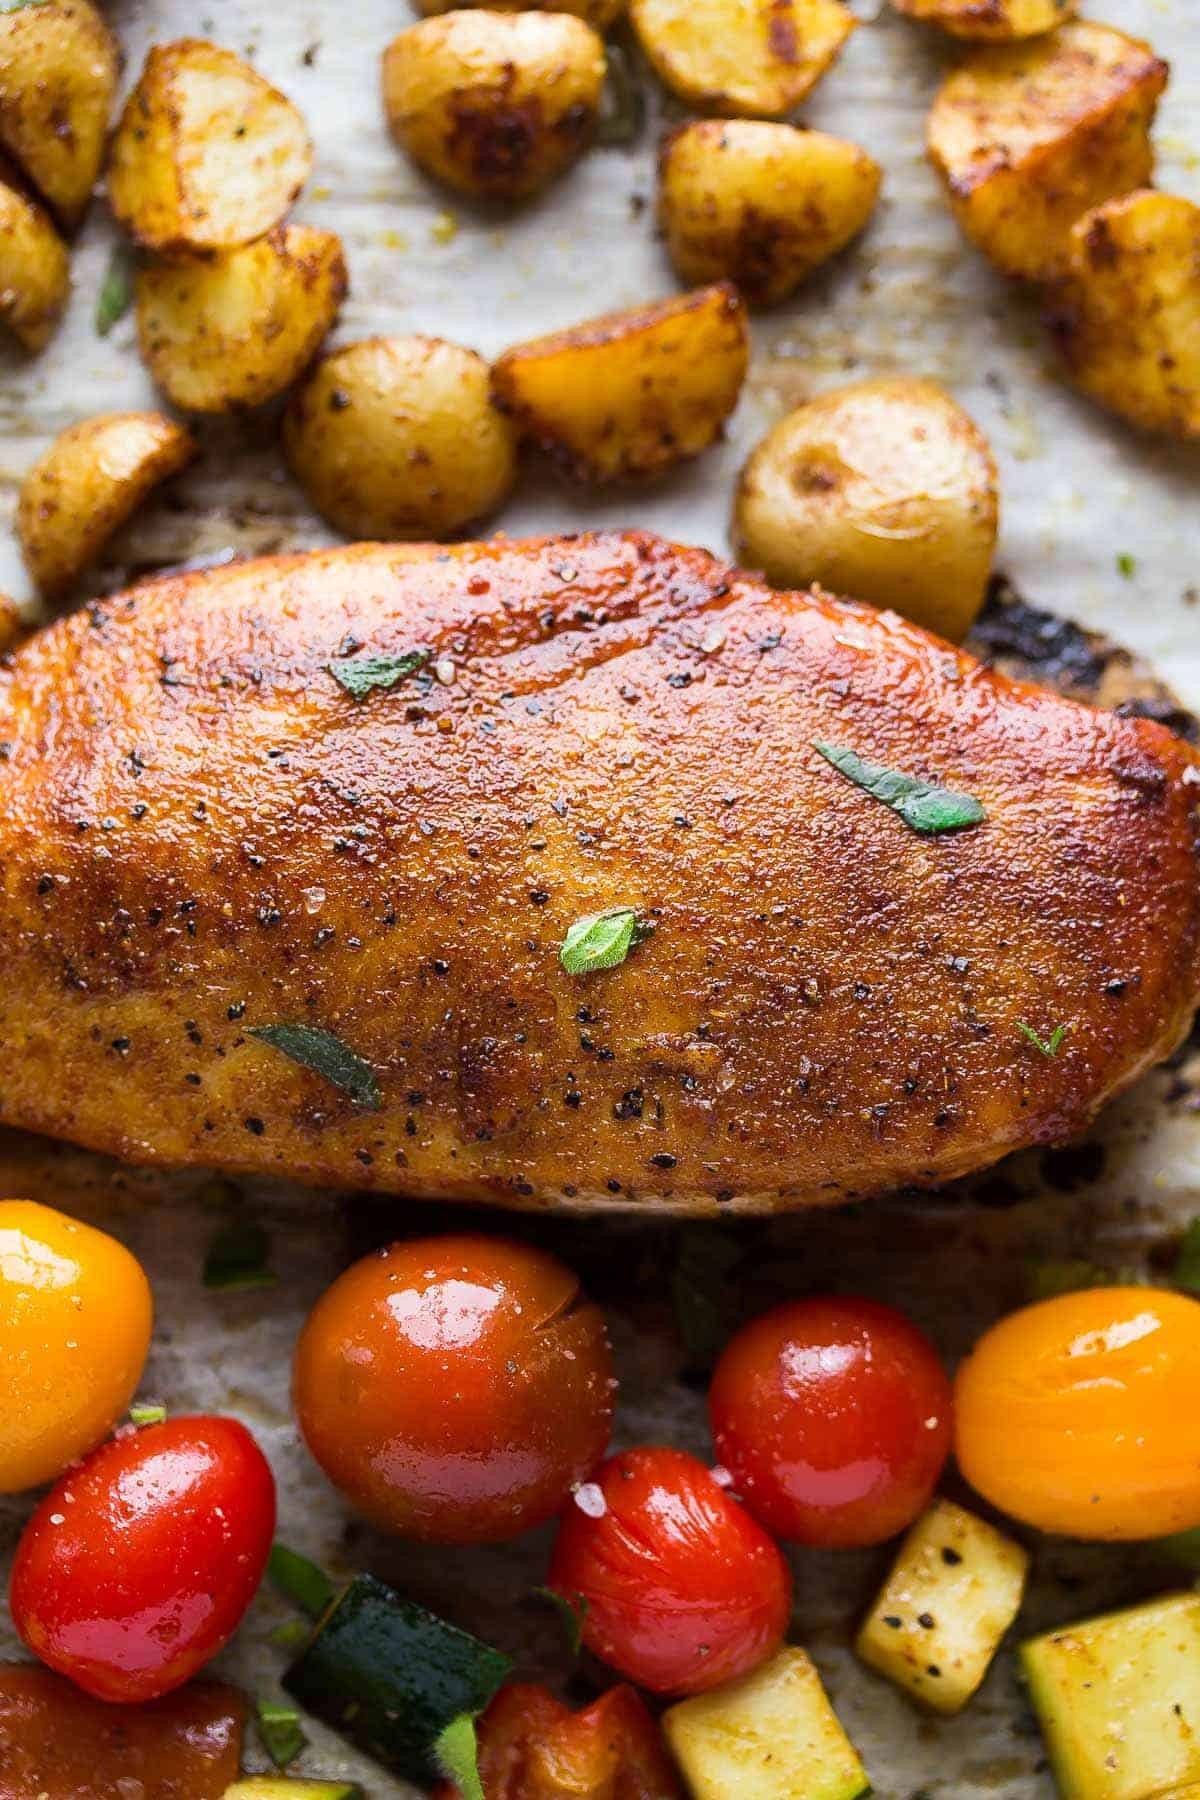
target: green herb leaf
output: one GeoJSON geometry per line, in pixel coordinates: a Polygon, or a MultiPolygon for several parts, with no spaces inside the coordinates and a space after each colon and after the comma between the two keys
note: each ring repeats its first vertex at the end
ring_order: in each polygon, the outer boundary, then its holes
{"type": "Polygon", "coordinates": [[[547,1586],[538,1586],[533,1591],[536,1596],[551,1603],[557,1611],[563,1627],[571,1657],[576,1660],[581,1653],[583,1628],[589,1608],[588,1600],[582,1595],[569,1596],[547,1586]]]}
{"type": "Polygon", "coordinates": [[[654,924],[639,920],[634,908],[623,906],[580,917],[569,928],[559,953],[561,965],[572,976],[616,967],[624,962],[631,950],[654,933],[654,924]]]}
{"type": "Polygon", "coordinates": [[[301,1727],[299,1713],[294,1709],[274,1702],[259,1700],[256,1705],[258,1731],[265,1750],[277,1768],[284,1768],[298,1757],[306,1746],[307,1740],[301,1727]]]}
{"type": "Polygon", "coordinates": [[[129,1410],[129,1419],[134,1426],[139,1428],[164,1422],[168,1416],[166,1406],[159,1404],[133,1404],[129,1410]]]}
{"type": "Polygon", "coordinates": [[[268,1635],[271,1644],[291,1655],[305,1648],[312,1634],[310,1625],[302,1619],[287,1619],[272,1629],[268,1635]]]}
{"type": "Polygon", "coordinates": [[[736,1296],[732,1278],[733,1269],[740,1259],[739,1247],[723,1231],[696,1227],[681,1233],[677,1260],[670,1279],[670,1294],[677,1328],[695,1368],[711,1369],[731,1332],[736,1313],[736,1296]]]}
{"type": "Polygon", "coordinates": [[[227,1292],[248,1291],[275,1285],[277,1277],[268,1267],[269,1239],[262,1226],[249,1218],[233,1221],[218,1231],[208,1248],[203,1271],[203,1284],[208,1289],[227,1292]]]}
{"type": "Polygon", "coordinates": [[[273,1544],[267,1564],[267,1576],[283,1596],[312,1619],[318,1619],[338,1594],[336,1586],[319,1566],[298,1552],[278,1541],[273,1544]]]}
{"type": "MultiPolygon", "coordinates": [[[[133,301],[133,258],[125,244],[118,244],[113,250],[97,302],[95,317],[95,329],[101,337],[107,336],[113,327],[129,310],[133,301]]],[[[10,6],[2,10],[16,10],[10,6]]]]}
{"type": "Polygon", "coordinates": [[[1200,1296],[1200,1216],[1193,1219],[1185,1231],[1172,1272],[1173,1285],[1200,1296]]]}
{"type": "Polygon", "coordinates": [[[250,1029],[248,1035],[268,1044],[349,1094],[354,1104],[367,1111],[379,1111],[383,1103],[375,1076],[367,1062],[331,1032],[302,1023],[280,1022],[250,1029]]]}
{"type": "Polygon", "coordinates": [[[420,670],[431,660],[432,651],[422,648],[398,655],[364,655],[345,658],[327,665],[328,671],[345,691],[358,701],[377,689],[390,689],[420,670]]]}
{"type": "Polygon", "coordinates": [[[434,1757],[442,1771],[458,1788],[463,1800],[485,1800],[478,1764],[478,1744],[475,1720],[468,1714],[459,1714],[439,1735],[434,1744],[434,1757]]]}
{"type": "Polygon", "coordinates": [[[1116,555],[1116,568],[1124,579],[1132,579],[1136,571],[1137,565],[1136,560],[1132,554],[1126,552],[1116,555]]]}
{"type": "Polygon", "coordinates": [[[851,750],[815,739],[812,746],[844,777],[895,811],[911,829],[924,834],[942,833],[976,826],[985,820],[986,814],[980,802],[973,797],[948,790],[867,761],[851,750]]]}
{"type": "Polygon", "coordinates": [[[1200,1576],[1200,1528],[1193,1528],[1158,1540],[1159,1548],[1174,1561],[1200,1576]]]}
{"type": "Polygon", "coordinates": [[[1030,1043],[1044,1056],[1051,1059],[1056,1056],[1069,1028],[1068,1023],[1061,1023],[1054,1028],[1048,1039],[1043,1039],[1037,1031],[1025,1021],[1019,1019],[1015,1021],[1017,1027],[1030,1043]]]}

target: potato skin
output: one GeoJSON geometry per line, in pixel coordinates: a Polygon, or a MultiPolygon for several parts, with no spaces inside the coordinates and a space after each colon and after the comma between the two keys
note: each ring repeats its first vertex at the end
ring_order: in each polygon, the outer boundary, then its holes
{"type": "Polygon", "coordinates": [[[877,200],[882,170],[866,152],[842,139],[772,121],[692,121],[665,138],[659,158],[659,219],[670,257],[681,279],[693,285],[729,279],[752,306],[767,306],[786,298],[822,263],[844,248],[865,225],[877,200]]]}
{"type": "Polygon", "coordinates": [[[956,643],[962,640],[983,603],[991,567],[998,522],[998,476],[987,440],[961,408],[934,382],[903,377],[861,382],[829,392],[789,413],[754,450],[743,470],[735,504],[735,540],[739,556],[778,586],[818,585],[894,611],[956,643]]]}
{"type": "Polygon", "coordinates": [[[85,211],[101,166],[120,69],[120,55],[116,41],[100,13],[86,0],[40,0],[39,4],[0,14],[0,143],[16,161],[68,230],[76,226],[85,211]]]}
{"type": "Polygon", "coordinates": [[[1149,184],[1154,161],[1149,132],[1169,70],[1148,44],[1106,26],[1080,20],[1027,43],[980,48],[947,78],[935,99],[926,131],[929,154],[943,181],[962,231],[1006,274],[1034,282],[1054,280],[1065,268],[1068,235],[1076,219],[1101,201],[1149,184]]]}
{"type": "Polygon", "coordinates": [[[44,348],[60,319],[71,287],[68,251],[48,215],[39,205],[0,181],[0,318],[27,351],[36,352],[44,348]]]}
{"type": "Polygon", "coordinates": [[[516,475],[515,441],[510,425],[491,402],[487,362],[469,349],[430,336],[364,339],[324,358],[292,395],[284,420],[283,439],[287,461],[317,510],[347,537],[417,540],[452,536],[492,513],[509,494],[516,475]]]}
{"type": "Polygon", "coordinates": [[[232,249],[253,241],[282,221],[312,170],[312,146],[303,119],[291,102],[234,53],[201,39],[184,39],[150,49],[140,80],[128,100],[113,139],[108,178],[109,198],[116,217],[142,247],[168,254],[232,249]]]}
{"type": "Polygon", "coordinates": [[[565,171],[591,139],[607,68],[603,41],[591,27],[572,15],[534,11],[513,13],[471,9],[426,19],[402,32],[386,50],[383,65],[384,107],[393,136],[425,172],[458,192],[476,198],[518,199],[535,193],[565,171]]]}
{"type": "Polygon", "coordinates": [[[157,412],[106,414],[86,419],[63,432],[27,473],[19,494],[16,527],[24,558],[40,591],[49,600],[59,599],[69,592],[155,485],[180,471],[196,455],[196,442],[184,427],[157,412]]]}
{"type": "Polygon", "coordinates": [[[1078,0],[891,0],[897,10],[920,21],[933,23],[954,36],[972,40],[1004,42],[1040,35],[1067,21],[1077,10],[1078,0]]]}
{"type": "Polygon", "coordinates": [[[335,234],[305,226],[279,227],[251,245],[208,260],[146,263],[136,279],[137,322],[141,355],[159,387],[177,407],[196,412],[221,412],[260,405],[295,381],[312,360],[334,322],[349,285],[341,241],[335,234]]]}
{"type": "MultiPolygon", "coordinates": [[[[582,20],[602,35],[609,32],[626,10],[628,0],[564,0],[552,10],[561,13],[570,14],[582,20]]],[[[414,0],[415,8],[423,17],[441,16],[450,11],[461,10],[456,0],[414,0]]],[[[545,10],[534,0],[492,0],[491,11],[506,13],[545,10]]]]}
{"type": "Polygon", "coordinates": [[[662,82],[683,100],[701,111],[752,117],[779,118],[791,112],[829,68],[858,22],[841,0],[630,0],[630,15],[642,48],[662,82]]]}

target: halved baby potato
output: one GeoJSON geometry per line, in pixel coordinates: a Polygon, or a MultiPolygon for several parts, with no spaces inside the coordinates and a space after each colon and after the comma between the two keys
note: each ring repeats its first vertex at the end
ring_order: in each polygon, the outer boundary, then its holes
{"type": "Polygon", "coordinates": [[[60,318],[71,286],[68,251],[46,211],[13,188],[0,181],[0,322],[7,326],[26,350],[36,352],[46,345],[60,318]]]}
{"type": "Polygon", "coordinates": [[[87,205],[101,166],[120,67],[119,48],[105,21],[88,0],[39,0],[38,4],[0,12],[0,142],[68,229],[77,224],[87,205]]]}
{"type": "Polygon", "coordinates": [[[349,285],[341,242],[335,234],[306,226],[278,227],[254,243],[210,260],[148,263],[136,279],[137,323],[142,356],[159,387],[181,410],[219,412],[259,405],[292,384],[310,363],[335,320],[349,285]]]}
{"type": "Polygon", "coordinates": [[[159,413],[137,412],[95,416],[64,431],[26,475],[19,494],[16,526],[25,561],[40,591],[49,599],[62,598],[99,557],[109,539],[127,521],[155,485],[180,471],[196,455],[196,443],[185,428],[159,413]]]}
{"type": "Polygon", "coordinates": [[[384,105],[392,134],[423,170],[457,191],[475,198],[521,198],[536,192],[565,171],[585,147],[594,129],[606,72],[606,55],[601,37],[580,19],[564,13],[491,11],[473,8],[426,19],[402,32],[388,47],[383,62],[384,105]]]}
{"type": "Polygon", "coordinates": [[[1004,42],[1040,35],[1063,23],[1077,12],[1078,0],[892,0],[895,8],[908,16],[935,24],[952,35],[968,39],[1004,42]]]}
{"type": "Polygon", "coordinates": [[[739,557],[780,587],[802,588],[815,585],[895,611],[955,643],[962,640],[982,605],[990,575],[998,522],[998,480],[988,440],[949,395],[932,381],[899,377],[860,382],[827,393],[789,413],[753,451],[743,471],[735,504],[735,540],[739,557]]]}
{"type": "Polygon", "coordinates": [[[1053,280],[1065,266],[1070,228],[1092,205],[1149,183],[1154,159],[1149,132],[1169,71],[1147,43],[1104,25],[1079,20],[1030,42],[978,49],[943,83],[929,116],[927,143],[961,228],[1004,273],[1031,281],[1053,280]]]}
{"type": "Polygon", "coordinates": [[[151,48],[140,79],[126,105],[113,140],[108,180],[110,201],[116,217],[144,248],[169,253],[229,250],[253,241],[281,222],[312,169],[312,146],[302,117],[290,101],[236,54],[202,39],[184,39],[151,48]]]}
{"type": "Polygon", "coordinates": [[[1066,276],[1053,301],[1051,326],[1071,382],[1094,400],[1141,429],[1182,438],[1200,437],[1200,207],[1180,197],[1143,189],[1107,202],[1081,217],[1070,234],[1066,276]]]}
{"type": "MultiPolygon", "coordinates": [[[[580,18],[600,34],[606,34],[626,10],[627,0],[561,0],[552,10],[580,18]]],[[[460,0],[415,0],[415,9],[424,17],[438,16],[460,8],[460,0]]],[[[539,4],[539,0],[492,0],[490,10],[508,13],[545,10],[545,3],[539,4]]]]}
{"type": "Polygon", "coordinates": [[[491,402],[488,364],[472,350],[429,336],[363,339],[324,358],[292,395],[283,423],[284,448],[291,468],[318,512],[351,538],[418,539],[449,537],[490,515],[508,495],[516,476],[515,441],[511,426],[491,402]]]}
{"type": "Polygon", "coordinates": [[[722,283],[631,310],[614,312],[510,349],[493,365],[492,380],[496,400],[524,432],[576,479],[600,483],[654,477],[712,445],[737,401],[748,363],[748,328],[744,304],[731,284],[722,283]]]}
{"type": "Polygon", "coordinates": [[[851,142],[816,131],[803,131],[784,123],[744,120],[690,122],[665,138],[659,161],[659,218],[672,262],[682,279],[693,284],[730,279],[751,305],[768,305],[786,298],[818,266],[844,248],[864,228],[878,197],[882,171],[870,156],[851,142]]]}
{"type": "Polygon", "coordinates": [[[641,47],[663,83],[688,104],[705,111],[754,117],[781,118],[793,110],[829,68],[858,22],[841,0],[631,0],[630,13],[641,47]]]}

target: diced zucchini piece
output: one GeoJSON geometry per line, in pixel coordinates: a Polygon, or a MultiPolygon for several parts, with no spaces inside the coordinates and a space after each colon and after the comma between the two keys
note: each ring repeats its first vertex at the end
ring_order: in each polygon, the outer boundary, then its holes
{"type": "Polygon", "coordinates": [[[862,1764],[831,1707],[815,1667],[803,1649],[787,1646],[746,1678],[683,1701],[665,1712],[662,1726],[695,1800],[853,1800],[868,1793],[870,1785],[862,1764]]]}
{"type": "Polygon", "coordinates": [[[1021,1662],[1046,1740],[1058,1785],[1065,1800],[1180,1800],[1200,1786],[1200,1594],[1189,1591],[1116,1612],[1031,1639],[1021,1647],[1021,1662]]]}
{"type": "Polygon", "coordinates": [[[959,1712],[981,1685],[1001,1640],[1019,1611],[1029,1566],[1027,1551],[987,1523],[952,1503],[938,1498],[910,1529],[888,1578],[859,1633],[855,1648],[862,1659],[924,1706],[946,1715],[959,1712]]]}
{"type": "Polygon", "coordinates": [[[328,1781],[274,1776],[244,1777],[226,1790],[222,1800],[363,1800],[362,1789],[356,1784],[337,1781],[328,1781]]]}

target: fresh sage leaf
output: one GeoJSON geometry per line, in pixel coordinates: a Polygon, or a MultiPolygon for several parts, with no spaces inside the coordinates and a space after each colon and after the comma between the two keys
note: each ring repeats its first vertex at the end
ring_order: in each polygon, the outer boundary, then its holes
{"type": "Polygon", "coordinates": [[[233,1220],[217,1232],[209,1247],[203,1270],[203,1284],[208,1289],[227,1292],[247,1291],[276,1285],[277,1277],[269,1267],[269,1240],[264,1228],[253,1219],[233,1220]]]}
{"type": "Polygon", "coordinates": [[[383,1101],[375,1076],[366,1061],[329,1031],[303,1023],[281,1022],[249,1029],[248,1035],[269,1045],[349,1094],[354,1104],[367,1111],[380,1111],[383,1101]]]}
{"type": "MultiPolygon", "coordinates": [[[[131,253],[125,245],[119,244],[113,250],[97,302],[95,317],[95,329],[100,337],[107,336],[117,322],[127,314],[133,302],[133,261],[131,253]]],[[[11,5],[2,10],[10,11],[15,10],[11,5]]]]}
{"type": "Polygon", "coordinates": [[[925,835],[965,829],[985,821],[986,814],[980,802],[971,796],[954,792],[867,761],[851,750],[823,741],[814,740],[813,747],[844,777],[893,810],[912,829],[925,835]]]}
{"type": "Polygon", "coordinates": [[[624,962],[631,950],[653,933],[653,924],[639,920],[635,909],[623,905],[578,918],[569,928],[559,953],[561,964],[568,974],[577,975],[613,968],[624,962]]]}
{"type": "Polygon", "coordinates": [[[294,1709],[274,1702],[259,1700],[256,1705],[258,1732],[265,1750],[277,1768],[285,1768],[298,1757],[306,1746],[307,1740],[301,1727],[299,1713],[294,1709]]]}
{"type": "Polygon", "coordinates": [[[1019,1031],[1041,1054],[1049,1059],[1055,1058],[1068,1030],[1067,1023],[1061,1023],[1055,1027],[1048,1038],[1044,1039],[1037,1030],[1019,1018],[1015,1022],[1019,1031]]]}
{"type": "Polygon", "coordinates": [[[1200,1216],[1193,1219],[1185,1231],[1175,1262],[1172,1274],[1173,1285],[1200,1296],[1200,1216]]]}
{"type": "Polygon", "coordinates": [[[538,1586],[533,1591],[535,1595],[553,1605],[559,1616],[567,1642],[571,1658],[576,1660],[581,1653],[583,1629],[589,1608],[588,1600],[582,1595],[569,1596],[547,1586],[538,1586]]]}
{"type": "Polygon", "coordinates": [[[430,661],[432,653],[429,649],[417,649],[400,655],[368,654],[340,659],[327,665],[328,671],[345,691],[357,700],[363,699],[373,691],[390,689],[419,671],[430,661]]]}
{"type": "Polygon", "coordinates": [[[164,1422],[168,1415],[165,1405],[147,1403],[135,1404],[129,1408],[129,1419],[134,1426],[139,1428],[164,1422]]]}
{"type": "Polygon", "coordinates": [[[272,1546],[267,1565],[268,1577],[279,1592],[301,1611],[314,1620],[320,1617],[337,1595],[337,1587],[319,1565],[277,1540],[272,1546]]]}
{"type": "Polygon", "coordinates": [[[456,1785],[463,1800],[485,1800],[478,1764],[478,1741],[475,1720],[468,1714],[460,1714],[439,1734],[434,1745],[434,1759],[446,1777],[456,1785]]]}

